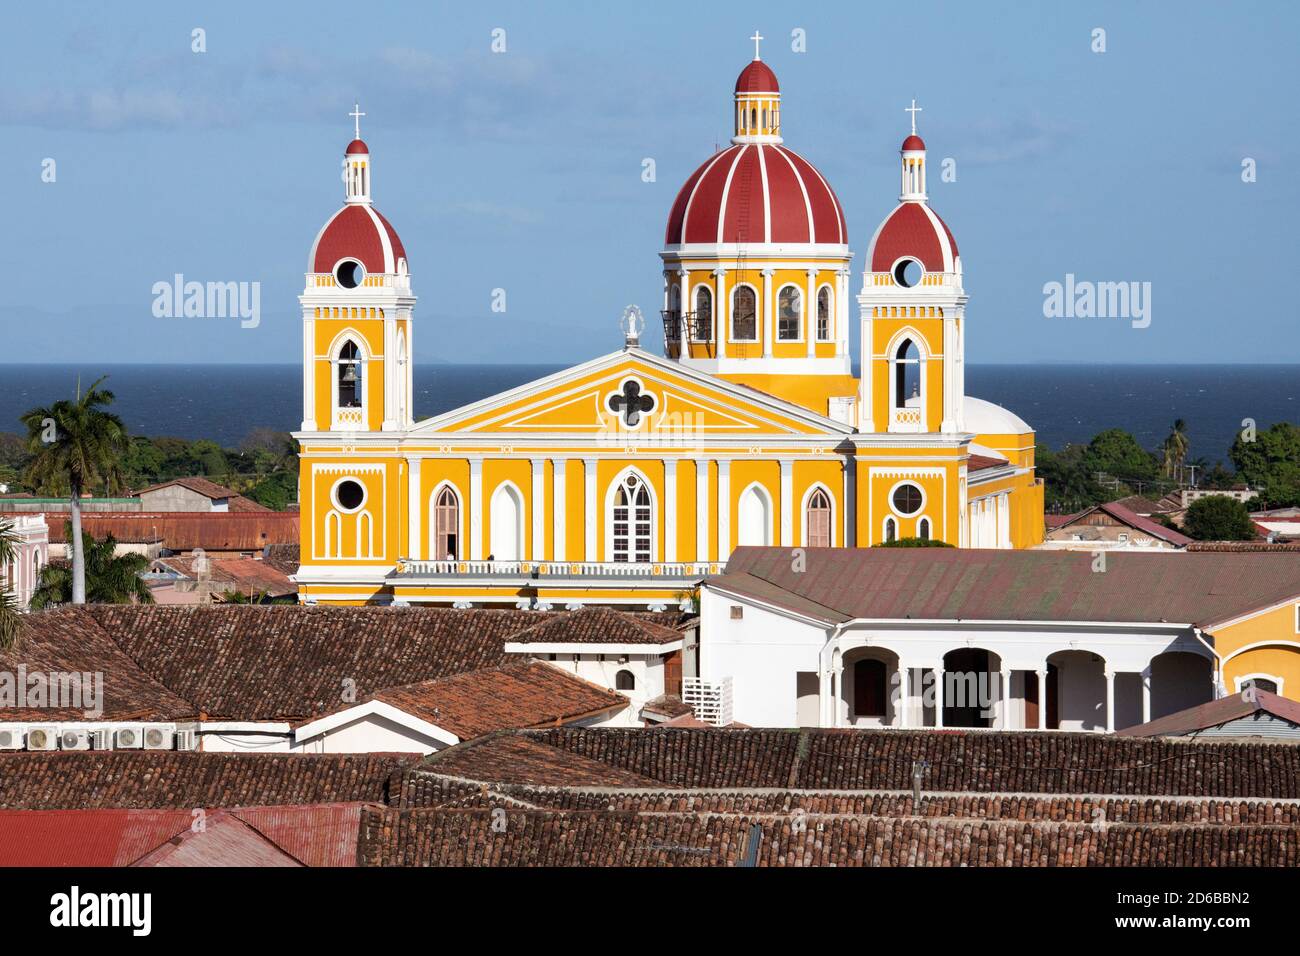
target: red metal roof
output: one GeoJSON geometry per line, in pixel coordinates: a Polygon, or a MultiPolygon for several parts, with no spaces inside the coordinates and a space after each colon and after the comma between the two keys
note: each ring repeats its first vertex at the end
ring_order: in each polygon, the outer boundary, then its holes
{"type": "Polygon", "coordinates": [[[1167,736],[1183,736],[1215,727],[1262,711],[1290,723],[1300,725],[1300,703],[1263,690],[1255,690],[1252,701],[1239,692],[1162,717],[1147,723],[1128,728],[1119,732],[1119,736],[1144,737],[1167,736]]]}
{"type": "MultiPolygon", "coordinates": [[[[209,551],[259,551],[269,544],[296,544],[299,539],[299,514],[292,512],[275,512],[267,510],[248,512],[107,512],[84,513],[82,517],[83,530],[97,539],[111,533],[119,543],[145,543],[160,542],[167,548],[178,552],[199,548],[209,551]]],[[[45,516],[50,528],[50,543],[66,543],[64,523],[68,520],[67,512],[46,512],[45,516]]]]}
{"type": "Polygon", "coordinates": [[[356,154],[369,154],[368,146],[361,139],[355,139],[349,143],[345,153],[349,155],[356,154]]]}
{"type": "Polygon", "coordinates": [[[774,93],[779,92],[779,85],[775,74],[768,65],[760,60],[754,60],[745,67],[738,76],[735,86],[735,93],[774,93]]]}
{"type": "Polygon", "coordinates": [[[955,260],[959,254],[956,242],[946,223],[923,202],[907,201],[899,204],[886,219],[873,239],[867,257],[872,272],[889,272],[900,258],[909,257],[917,259],[928,272],[951,272],[955,270],[955,260]]]}
{"type": "Polygon", "coordinates": [[[345,206],[328,221],[314,243],[311,256],[311,272],[330,273],[341,259],[351,258],[360,261],[369,274],[395,273],[397,259],[406,257],[404,246],[391,224],[367,203],[352,203],[345,206]]]}
{"type": "Polygon", "coordinates": [[[901,147],[901,151],[924,151],[926,148],[925,144],[921,137],[913,133],[905,139],[901,147]]]}

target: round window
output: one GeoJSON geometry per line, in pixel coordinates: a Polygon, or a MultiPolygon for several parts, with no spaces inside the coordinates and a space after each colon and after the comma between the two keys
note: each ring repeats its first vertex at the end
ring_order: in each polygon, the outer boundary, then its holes
{"type": "Polygon", "coordinates": [[[360,507],[365,498],[365,491],[361,484],[354,480],[348,479],[336,484],[334,493],[335,499],[340,508],[347,511],[353,511],[360,507]]]}
{"type": "Polygon", "coordinates": [[[335,271],[336,280],[340,286],[350,289],[358,287],[365,277],[364,267],[358,262],[354,260],[345,260],[338,265],[335,271]]]}
{"type": "Polygon", "coordinates": [[[914,484],[902,484],[894,490],[892,498],[893,507],[899,513],[905,516],[911,516],[921,509],[923,499],[922,491],[914,484]]]}
{"type": "Polygon", "coordinates": [[[897,284],[906,288],[911,288],[920,283],[924,270],[920,263],[913,259],[903,259],[894,267],[894,277],[897,284]]]}

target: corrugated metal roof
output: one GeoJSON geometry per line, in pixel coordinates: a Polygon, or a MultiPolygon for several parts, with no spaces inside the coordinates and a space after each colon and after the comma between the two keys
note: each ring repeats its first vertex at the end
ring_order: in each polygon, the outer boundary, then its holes
{"type": "MultiPolygon", "coordinates": [[[[1120,736],[1142,737],[1207,735],[1228,736],[1258,736],[1262,734],[1249,732],[1250,722],[1269,717],[1279,722],[1300,727],[1300,703],[1269,692],[1256,690],[1250,700],[1240,693],[1227,696],[1162,717],[1150,722],[1120,731],[1120,736]],[[1221,728],[1221,733],[1209,734],[1210,729],[1221,728]],[[1223,729],[1227,724],[1241,724],[1235,728],[1223,729]]],[[[1279,733],[1275,736],[1293,736],[1279,733]]]]}
{"type": "MultiPolygon", "coordinates": [[[[121,543],[161,542],[170,550],[185,551],[200,548],[210,551],[232,550],[258,551],[271,544],[296,544],[299,539],[299,515],[294,512],[109,512],[83,513],[83,530],[99,539],[110,533],[121,543]]],[[[46,513],[51,543],[66,543],[64,524],[67,513],[46,513]]]]}

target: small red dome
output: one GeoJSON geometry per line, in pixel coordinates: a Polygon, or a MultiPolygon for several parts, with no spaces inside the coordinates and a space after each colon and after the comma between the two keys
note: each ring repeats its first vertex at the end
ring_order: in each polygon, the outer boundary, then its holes
{"type": "Polygon", "coordinates": [[[309,271],[316,273],[331,273],[341,259],[355,259],[361,262],[368,274],[396,273],[398,260],[407,257],[402,242],[389,222],[367,203],[351,203],[346,205],[325,224],[313,244],[309,258],[309,271]]]}
{"type": "Polygon", "coordinates": [[[921,137],[913,133],[906,138],[901,147],[902,151],[914,151],[919,150],[924,151],[926,148],[925,144],[921,137]]]}
{"type": "Polygon", "coordinates": [[[346,150],[346,155],[359,154],[369,154],[368,146],[361,139],[354,139],[348,146],[346,150]]]}
{"type": "Polygon", "coordinates": [[[873,238],[867,253],[867,261],[872,272],[890,272],[900,258],[913,258],[920,262],[927,272],[954,272],[959,252],[954,238],[944,221],[923,202],[908,201],[899,204],[881,225],[873,238]]]}
{"type": "Polygon", "coordinates": [[[735,93],[779,93],[779,84],[774,73],[762,60],[754,60],[742,70],[738,77],[735,87],[735,93]]]}
{"type": "Polygon", "coordinates": [[[808,162],[785,146],[764,143],[739,143],[714,155],[690,176],[675,199],[666,230],[665,245],[696,244],[846,244],[848,240],[844,216],[838,199],[822,175],[808,162]]]}

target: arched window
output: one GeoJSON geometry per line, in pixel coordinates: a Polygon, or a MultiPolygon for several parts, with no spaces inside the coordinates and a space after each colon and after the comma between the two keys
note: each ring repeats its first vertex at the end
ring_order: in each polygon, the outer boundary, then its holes
{"type": "Polygon", "coordinates": [[[778,295],[778,325],[777,329],[778,339],[782,341],[794,341],[799,340],[802,316],[802,298],[799,288],[793,285],[786,285],[781,288],[778,295]]]}
{"type": "Polygon", "coordinates": [[[695,312],[692,339],[698,342],[705,342],[712,341],[713,335],[712,327],[713,311],[713,292],[706,286],[702,285],[696,288],[695,297],[695,312]]]}
{"type": "Polygon", "coordinates": [[[931,536],[931,524],[929,518],[924,517],[918,520],[917,531],[917,537],[923,540],[929,540],[931,536]]]}
{"type": "Polygon", "coordinates": [[[443,487],[436,497],[434,507],[434,560],[455,560],[460,556],[459,545],[459,534],[460,524],[459,501],[451,487],[443,487]]]}
{"type": "Polygon", "coordinates": [[[623,563],[630,562],[643,563],[651,561],[652,513],[651,498],[645,483],[636,474],[629,474],[616,489],[613,497],[612,520],[613,561],[623,563]]]}
{"type": "Polygon", "coordinates": [[[490,540],[491,556],[494,560],[510,562],[522,560],[524,543],[523,522],[523,505],[519,494],[511,484],[499,485],[492,497],[490,511],[490,540]]]}
{"type": "Polygon", "coordinates": [[[884,540],[888,542],[896,541],[898,536],[896,520],[892,517],[886,517],[884,524],[884,540]]]}
{"type": "Polygon", "coordinates": [[[732,323],[731,337],[733,341],[757,341],[756,310],[756,296],[754,290],[747,286],[741,286],[736,289],[733,296],[732,323]]]}
{"type": "Polygon", "coordinates": [[[854,665],[854,716],[873,717],[886,717],[886,704],[887,680],[885,661],[869,659],[857,661],[854,665]]]}
{"type": "Polygon", "coordinates": [[[895,354],[895,408],[905,408],[914,397],[919,400],[913,404],[919,403],[920,385],[920,353],[915,343],[909,338],[901,342],[895,354]]]}
{"type": "Polygon", "coordinates": [[[831,291],[829,287],[824,286],[818,291],[817,298],[816,341],[831,341],[831,291]]]}
{"type": "Polygon", "coordinates": [[[669,291],[669,310],[675,313],[679,313],[681,309],[681,290],[678,284],[675,282],[671,284],[669,291]]]}
{"type": "Polygon", "coordinates": [[[812,495],[808,501],[805,514],[806,542],[808,547],[832,547],[831,528],[831,502],[829,496],[824,490],[819,488],[812,495]]]}
{"type": "Polygon", "coordinates": [[[634,691],[636,688],[635,676],[629,670],[621,670],[616,673],[615,680],[615,689],[621,691],[634,691]]]}
{"type": "Polygon", "coordinates": [[[359,348],[349,339],[340,350],[337,362],[337,408],[360,408],[363,403],[363,372],[364,366],[359,348]]]}
{"type": "Polygon", "coordinates": [[[752,485],[744,491],[740,498],[738,510],[739,525],[737,539],[740,546],[771,546],[771,506],[766,494],[758,485],[752,485]]]}

